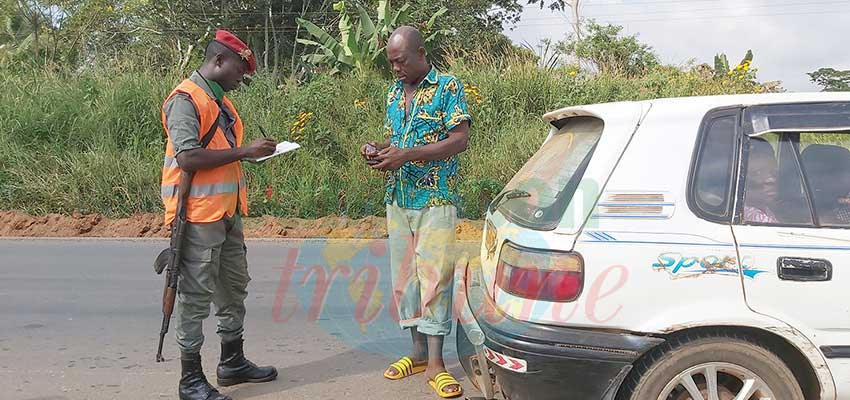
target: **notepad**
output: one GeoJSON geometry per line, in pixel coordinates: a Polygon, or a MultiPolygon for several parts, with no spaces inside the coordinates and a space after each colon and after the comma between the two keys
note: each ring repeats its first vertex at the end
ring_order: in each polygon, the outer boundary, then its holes
{"type": "Polygon", "coordinates": [[[288,152],[297,149],[301,147],[298,143],[284,141],[276,144],[276,149],[274,153],[268,156],[252,159],[251,161],[257,162],[261,162],[271,158],[288,152]]]}

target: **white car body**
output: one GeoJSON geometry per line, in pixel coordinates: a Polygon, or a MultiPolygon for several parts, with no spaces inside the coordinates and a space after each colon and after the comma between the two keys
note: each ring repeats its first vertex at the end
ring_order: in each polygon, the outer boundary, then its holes
{"type": "MultiPolygon", "coordinates": [[[[850,342],[850,229],[713,223],[697,215],[689,205],[689,177],[702,124],[711,110],[773,104],[850,102],[850,93],[778,94],[680,98],[571,107],[549,113],[543,118],[551,122],[574,116],[593,116],[604,121],[604,129],[576,193],[555,229],[544,231],[522,227],[497,210],[487,214],[487,226],[481,252],[481,270],[485,286],[502,312],[517,320],[543,325],[662,336],[691,328],[710,327],[753,330],[784,339],[802,355],[816,376],[822,400],[850,400],[850,357],[827,357],[823,351],[835,345],[846,350],[850,342]],[[548,302],[515,296],[495,285],[499,251],[506,241],[523,247],[579,253],[585,262],[582,293],[572,302],[548,302]],[[833,267],[830,279],[821,282],[782,281],[777,274],[777,257],[795,257],[829,260],[833,267]]],[[[559,131],[554,126],[548,138],[559,131]]]]}

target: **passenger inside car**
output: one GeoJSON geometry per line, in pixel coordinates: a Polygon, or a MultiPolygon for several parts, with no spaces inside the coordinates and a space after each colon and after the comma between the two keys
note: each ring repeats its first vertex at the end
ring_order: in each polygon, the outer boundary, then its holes
{"type": "Polygon", "coordinates": [[[749,158],[747,170],[746,189],[744,212],[744,221],[752,223],[774,224],[779,222],[775,212],[778,205],[778,166],[773,146],[768,141],[758,138],[754,138],[750,140],[749,158]]]}

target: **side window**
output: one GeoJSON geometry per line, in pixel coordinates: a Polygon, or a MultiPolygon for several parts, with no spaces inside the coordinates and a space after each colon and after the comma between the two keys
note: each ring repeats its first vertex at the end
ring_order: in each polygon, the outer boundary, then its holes
{"type": "Polygon", "coordinates": [[[703,126],[697,148],[690,191],[691,207],[698,215],[705,219],[717,222],[727,222],[731,220],[732,191],[733,179],[735,172],[737,149],[737,135],[739,123],[738,110],[730,110],[720,112],[708,118],[703,126]]]}
{"type": "Polygon", "coordinates": [[[850,227],[850,134],[810,133],[801,133],[799,137],[801,152],[800,158],[817,220],[819,226],[836,227],[850,227]]]}
{"type": "Polygon", "coordinates": [[[739,209],[742,223],[752,225],[788,225],[795,226],[850,227],[850,135],[825,133],[769,133],[756,138],[750,138],[745,153],[746,171],[743,196],[743,207],[739,209]]]}
{"type": "Polygon", "coordinates": [[[795,226],[804,227],[850,228],[850,123],[850,102],[823,102],[819,103],[794,103],[751,106],[743,110],[743,132],[746,136],[741,154],[741,178],[736,199],[736,223],[751,225],[795,226]]]}
{"type": "Polygon", "coordinates": [[[812,215],[800,169],[796,149],[800,148],[797,139],[798,135],[771,133],[748,139],[744,155],[745,172],[743,198],[743,207],[739,207],[740,219],[744,224],[755,225],[812,225],[812,215]]]}

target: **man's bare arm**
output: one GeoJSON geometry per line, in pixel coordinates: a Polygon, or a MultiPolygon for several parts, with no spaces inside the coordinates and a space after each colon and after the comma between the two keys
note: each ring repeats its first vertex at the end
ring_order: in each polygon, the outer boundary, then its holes
{"type": "Polygon", "coordinates": [[[265,139],[254,140],[249,146],[236,148],[232,149],[218,150],[199,148],[183,151],[176,156],[179,167],[188,172],[211,169],[247,158],[257,158],[269,155],[275,152],[276,144],[272,139],[265,139]]]}

